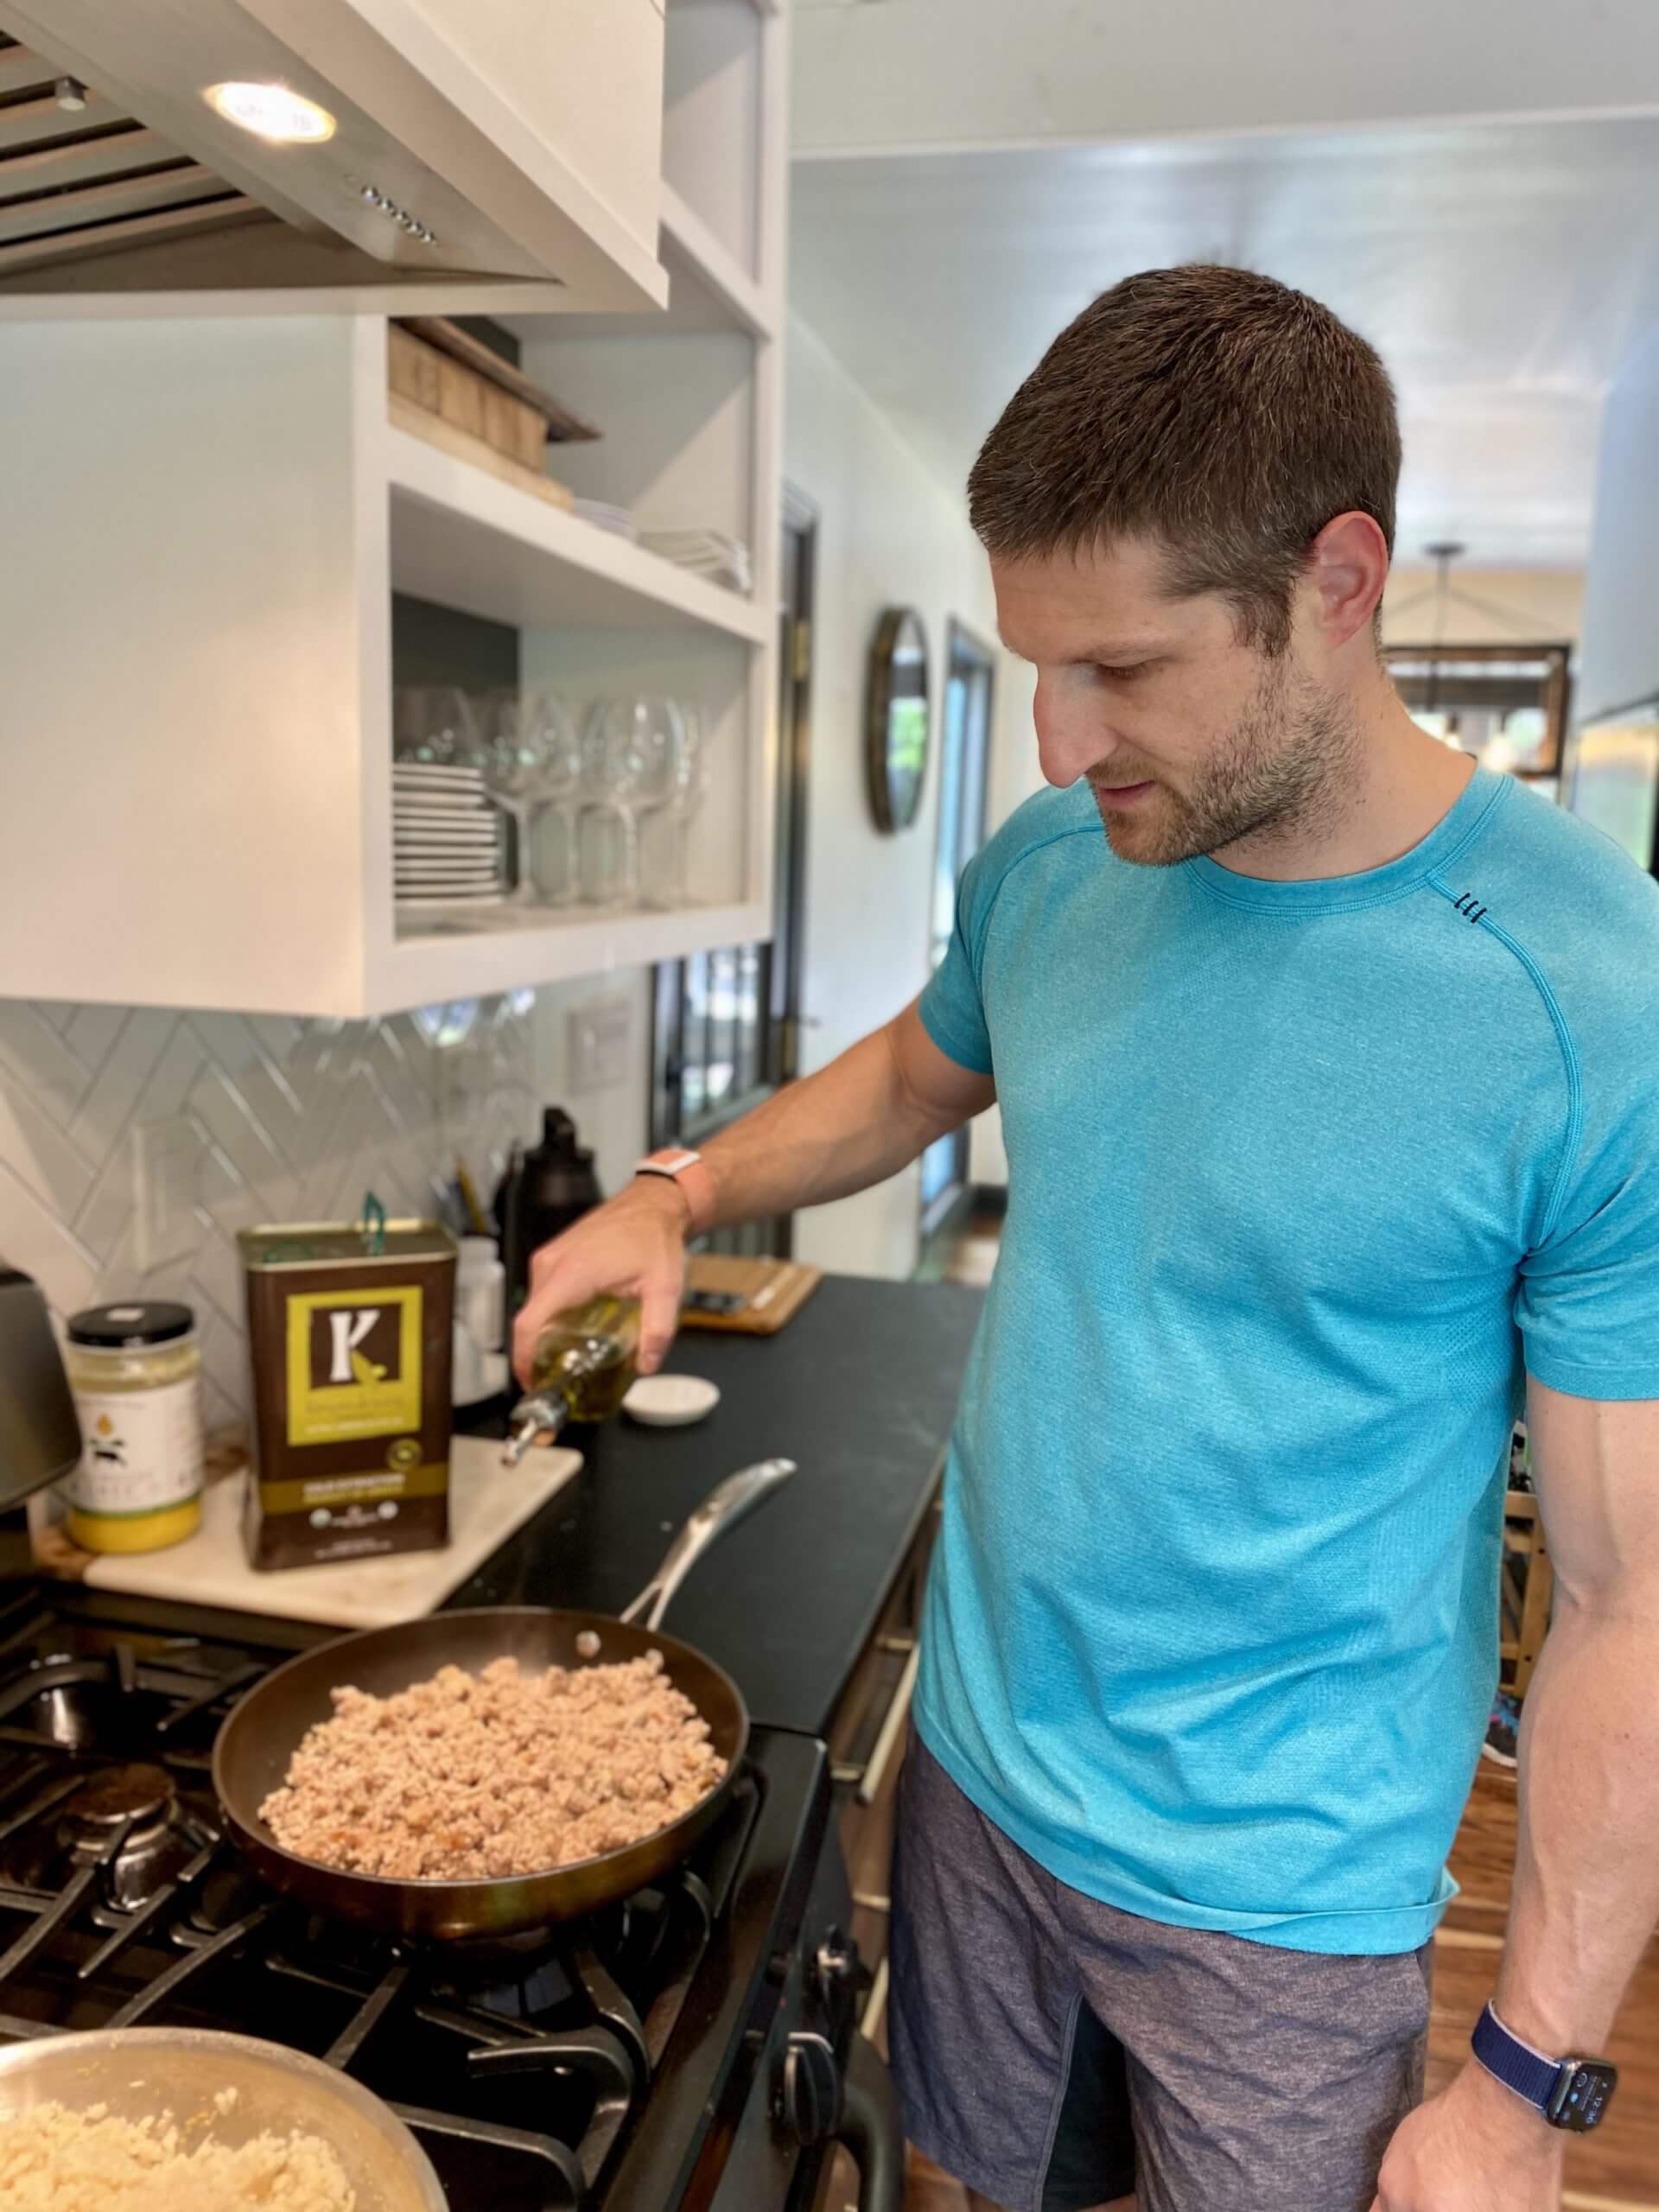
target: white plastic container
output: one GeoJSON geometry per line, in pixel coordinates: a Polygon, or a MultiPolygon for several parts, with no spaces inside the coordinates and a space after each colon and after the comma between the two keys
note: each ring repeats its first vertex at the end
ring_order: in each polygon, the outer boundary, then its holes
{"type": "Polygon", "coordinates": [[[505,1327],[505,1273],[493,1238],[475,1236],[461,1237],[455,1315],[480,1352],[488,1354],[503,1349],[505,1327]]]}

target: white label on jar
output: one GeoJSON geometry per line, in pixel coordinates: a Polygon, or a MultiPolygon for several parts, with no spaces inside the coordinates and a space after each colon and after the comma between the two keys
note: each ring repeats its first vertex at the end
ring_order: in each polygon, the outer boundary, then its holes
{"type": "Polygon", "coordinates": [[[202,1456],[199,1376],[193,1375],[147,1390],[115,1393],[78,1389],[74,1395],[85,1445],[80,1464],[60,1487],[72,1505],[86,1513],[128,1516],[167,1508],[193,1498],[202,1487],[202,1456]]]}

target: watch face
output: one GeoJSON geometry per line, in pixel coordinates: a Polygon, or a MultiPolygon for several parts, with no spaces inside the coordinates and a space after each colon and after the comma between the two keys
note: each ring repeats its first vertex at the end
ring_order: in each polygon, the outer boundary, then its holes
{"type": "Polygon", "coordinates": [[[1548,2116],[1553,2124],[1569,2132],[1589,2132],[1602,2121],[1618,2082],[1617,2069],[1603,2062],[1581,2061],[1566,2073],[1551,2101],[1548,2116]]]}

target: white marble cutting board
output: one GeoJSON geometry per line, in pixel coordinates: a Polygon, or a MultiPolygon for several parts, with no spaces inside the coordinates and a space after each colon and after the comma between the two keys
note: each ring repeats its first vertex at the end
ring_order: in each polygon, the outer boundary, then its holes
{"type": "Polygon", "coordinates": [[[246,1562],[241,1525],[243,1478],[211,1484],[205,1496],[203,1525],[194,1537],[165,1551],[132,1556],[100,1555],[86,1568],[84,1580],[92,1587],[356,1629],[383,1626],[423,1616],[435,1609],[504,1541],[579,1471],[582,1455],[566,1449],[532,1449],[515,1470],[502,1466],[499,1440],[456,1436],[451,1459],[451,1542],[446,1549],[277,1571],[256,1572],[246,1562]]]}

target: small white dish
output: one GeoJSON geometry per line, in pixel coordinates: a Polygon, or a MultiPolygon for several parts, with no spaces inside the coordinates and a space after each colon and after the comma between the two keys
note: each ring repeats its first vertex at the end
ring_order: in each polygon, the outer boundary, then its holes
{"type": "Polygon", "coordinates": [[[636,1380],[622,1401],[623,1408],[632,1418],[647,1426],[674,1427],[690,1425],[706,1418],[719,1402],[721,1394],[716,1385],[704,1378],[678,1374],[660,1374],[636,1380]]]}

